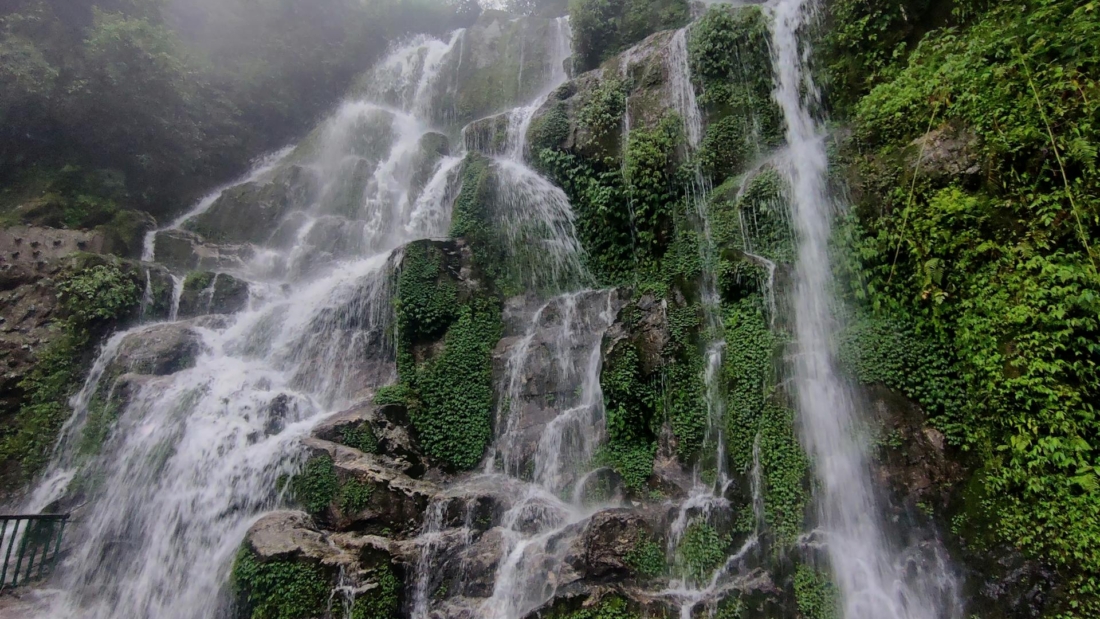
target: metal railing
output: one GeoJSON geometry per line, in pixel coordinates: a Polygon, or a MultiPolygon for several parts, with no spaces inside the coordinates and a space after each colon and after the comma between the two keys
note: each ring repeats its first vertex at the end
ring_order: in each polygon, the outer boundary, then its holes
{"type": "Polygon", "coordinates": [[[69,514],[44,514],[42,515],[0,515],[0,590],[8,589],[41,577],[49,573],[53,568],[60,554],[62,535],[69,518],[69,514]]]}

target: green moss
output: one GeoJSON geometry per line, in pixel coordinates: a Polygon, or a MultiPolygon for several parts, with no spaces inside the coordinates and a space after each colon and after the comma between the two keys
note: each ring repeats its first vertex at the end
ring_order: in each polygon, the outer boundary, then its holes
{"type": "Polygon", "coordinates": [[[318,514],[324,512],[336,498],[339,493],[340,485],[332,458],[327,453],[309,459],[298,474],[290,479],[289,488],[296,502],[300,503],[310,514],[318,514]]]}
{"type": "Polygon", "coordinates": [[[550,619],[639,619],[643,615],[631,610],[626,600],[617,596],[604,597],[596,606],[569,611],[560,611],[551,613],[550,619]]]}
{"type": "Polygon", "coordinates": [[[765,522],[772,530],[780,546],[793,542],[802,531],[805,508],[808,498],[805,486],[810,467],[794,428],[794,412],[783,403],[776,393],[775,364],[783,342],[770,330],[760,297],[754,297],[727,308],[725,324],[727,347],[725,359],[725,374],[729,382],[729,397],[727,409],[726,433],[731,463],[735,471],[747,473],[753,465],[754,451],[757,447],[764,485],[765,522]]]}
{"type": "Polygon", "coordinates": [[[573,45],[577,58],[578,72],[591,70],[620,51],[658,31],[678,28],[686,24],[690,16],[689,3],[683,0],[570,0],[569,7],[573,32],[573,45]]]}
{"type": "Polygon", "coordinates": [[[402,336],[412,341],[429,340],[445,332],[455,318],[457,302],[457,285],[442,273],[443,259],[440,248],[428,243],[415,243],[405,246],[398,282],[398,293],[395,305],[402,336]]]}
{"type": "Polygon", "coordinates": [[[708,141],[702,154],[704,164],[717,175],[714,182],[719,183],[727,177],[739,173],[748,159],[747,154],[779,145],[783,140],[784,127],[781,114],[771,97],[773,89],[769,30],[766,18],[759,7],[730,7],[718,5],[714,7],[692,28],[689,43],[689,52],[693,75],[702,88],[699,102],[706,110],[710,123],[708,141]]]}
{"type": "Polygon", "coordinates": [[[652,472],[653,461],[656,451],[655,415],[657,411],[656,377],[643,369],[639,351],[631,342],[624,341],[618,343],[607,357],[601,375],[601,385],[603,389],[607,422],[608,440],[601,457],[621,475],[628,488],[634,491],[641,491],[652,472]]]}
{"type": "Polygon", "coordinates": [[[238,599],[237,615],[242,618],[253,619],[309,619],[320,615],[325,611],[330,588],[329,581],[320,566],[297,562],[277,560],[261,562],[251,549],[243,548],[238,555],[232,571],[232,580],[238,599]]]}
{"type": "Polygon", "coordinates": [[[552,106],[547,112],[534,120],[531,125],[528,135],[531,152],[538,153],[545,149],[556,149],[561,147],[569,137],[570,127],[568,114],[565,104],[559,101],[552,106]]]}

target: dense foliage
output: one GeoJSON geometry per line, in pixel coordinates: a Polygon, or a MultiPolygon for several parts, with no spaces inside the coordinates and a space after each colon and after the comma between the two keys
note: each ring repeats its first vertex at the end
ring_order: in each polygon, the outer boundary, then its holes
{"type": "Polygon", "coordinates": [[[120,207],[139,208],[160,215],[177,210],[216,182],[235,175],[253,156],[280,146],[304,132],[394,38],[411,31],[446,31],[477,16],[477,3],[424,0],[327,0],[305,4],[283,0],[252,2],[244,0],[14,0],[0,9],[0,179],[6,187],[0,195],[0,209],[12,219],[84,228],[107,222],[120,207]]]}
{"type": "Polygon", "coordinates": [[[689,3],[683,0],[569,0],[569,8],[574,36],[574,49],[576,56],[576,70],[585,71],[596,68],[600,63],[653,33],[662,30],[678,28],[686,24],[689,17],[689,3]]]}
{"type": "Polygon", "coordinates": [[[304,619],[321,615],[325,610],[330,590],[329,579],[320,566],[286,560],[261,561],[250,548],[245,547],[240,550],[233,568],[232,578],[237,597],[237,616],[249,619],[304,619]]]}
{"type": "MultiPolygon", "coordinates": [[[[69,415],[68,399],[79,389],[90,363],[97,340],[114,326],[134,316],[140,302],[139,276],[127,262],[90,256],[76,256],[57,279],[56,288],[63,315],[53,327],[59,332],[38,354],[37,364],[18,387],[26,394],[22,404],[9,423],[0,429],[0,484],[4,489],[19,487],[26,483],[46,465],[59,432],[69,415]]],[[[109,414],[105,403],[99,403],[98,411],[109,414]]],[[[98,428],[99,439],[92,442],[97,445],[106,430],[98,428]]]]}
{"type": "MultiPolygon", "coordinates": [[[[882,49],[861,45],[853,66],[884,66],[869,83],[878,85],[854,105],[855,135],[851,158],[859,197],[855,225],[854,295],[881,321],[898,326],[905,354],[882,348],[856,359],[864,373],[875,356],[886,362],[874,378],[889,380],[923,403],[954,444],[971,454],[979,470],[981,492],[971,495],[963,515],[971,542],[1005,541],[1057,567],[1069,584],[1057,610],[1067,616],[1092,616],[1100,611],[1100,464],[1093,446],[1100,437],[1096,406],[1100,349],[1100,281],[1096,246],[1100,231],[1100,175],[1096,167],[1100,92],[1096,79],[1100,62],[1089,43],[1100,38],[1100,10],[1094,2],[1033,0],[977,11],[973,3],[961,5],[955,14],[969,25],[932,32],[903,61],[892,63],[882,49]],[[905,376],[903,367],[928,366],[905,376]]],[[[857,3],[836,3],[849,12],[857,3]]]]}
{"type": "MultiPolygon", "coordinates": [[[[422,242],[406,247],[398,282],[397,312],[399,388],[418,439],[425,453],[448,468],[463,470],[471,468],[479,462],[492,434],[491,423],[494,400],[492,377],[492,353],[501,333],[501,308],[499,299],[488,289],[458,293],[457,265],[444,261],[454,260],[434,244],[422,242]],[[442,347],[432,347],[441,340],[442,347]]],[[[382,396],[395,395],[392,389],[382,396]]]]}

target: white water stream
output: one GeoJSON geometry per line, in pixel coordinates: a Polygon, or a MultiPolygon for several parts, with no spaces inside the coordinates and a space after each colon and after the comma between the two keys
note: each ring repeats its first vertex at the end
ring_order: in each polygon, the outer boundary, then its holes
{"type": "Polygon", "coordinates": [[[829,250],[833,209],[826,185],[828,162],[824,128],[814,115],[820,107],[820,93],[808,68],[811,48],[800,35],[812,24],[817,7],[815,0],[775,0],[772,6],[772,52],[777,85],[774,96],[786,120],[792,205],[798,243],[793,307],[797,349],[792,360],[802,432],[820,487],[817,499],[831,567],[841,598],[844,619],[945,619],[959,614],[957,585],[949,569],[935,561],[928,570],[920,560],[894,546],[884,530],[871,479],[858,400],[835,367],[834,338],[840,326],[832,311],[835,304],[831,295],[833,280],[829,250]]]}

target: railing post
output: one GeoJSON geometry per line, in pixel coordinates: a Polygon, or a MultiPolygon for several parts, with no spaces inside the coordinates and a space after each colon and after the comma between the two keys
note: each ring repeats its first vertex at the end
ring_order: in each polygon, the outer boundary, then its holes
{"type": "Polygon", "coordinates": [[[3,562],[2,569],[0,572],[0,588],[2,588],[6,583],[7,572],[13,547],[18,537],[18,533],[20,521],[15,519],[10,539],[8,543],[3,562]]]}

